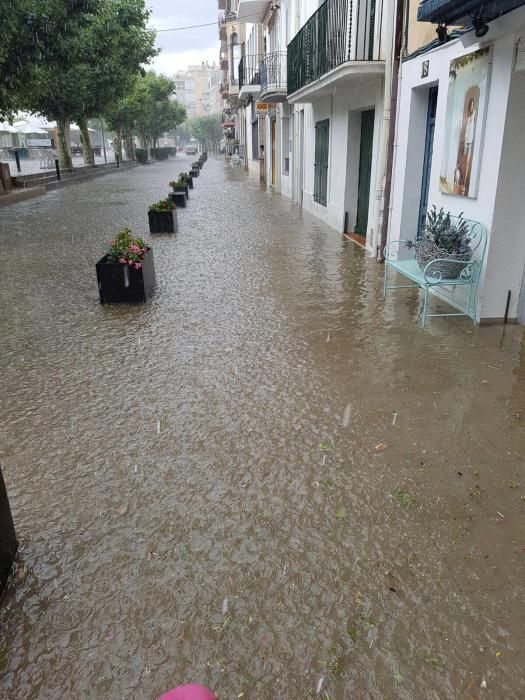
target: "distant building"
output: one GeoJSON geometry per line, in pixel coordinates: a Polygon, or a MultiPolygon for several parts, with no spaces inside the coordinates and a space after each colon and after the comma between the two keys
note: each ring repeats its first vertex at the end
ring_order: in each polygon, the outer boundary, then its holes
{"type": "Polygon", "coordinates": [[[215,64],[211,65],[204,62],[198,65],[191,65],[184,71],[177,72],[174,77],[176,88],[176,97],[186,108],[188,118],[199,117],[212,113],[220,111],[220,95],[219,91],[221,79],[221,70],[215,64]]]}

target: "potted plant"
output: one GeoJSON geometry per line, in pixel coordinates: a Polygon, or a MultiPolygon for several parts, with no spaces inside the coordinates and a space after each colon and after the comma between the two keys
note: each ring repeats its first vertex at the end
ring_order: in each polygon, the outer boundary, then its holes
{"type": "Polygon", "coordinates": [[[144,302],[152,295],[156,283],[153,253],[150,245],[140,237],[132,238],[131,229],[126,228],[116,234],[115,238],[109,242],[109,250],[96,265],[96,269],[99,293],[101,303],[144,302]]]}
{"type": "Polygon", "coordinates": [[[435,259],[440,261],[432,270],[433,274],[439,272],[446,279],[458,279],[464,267],[457,262],[467,262],[472,259],[473,251],[470,246],[471,240],[469,233],[469,224],[463,217],[463,213],[456,217],[447,212],[442,208],[438,211],[434,205],[427,215],[424,236],[414,244],[416,259],[421,269],[424,270],[427,264],[435,259]]]}
{"type": "Polygon", "coordinates": [[[202,163],[199,161],[194,161],[196,162],[192,163],[192,169],[195,169],[200,171],[202,168],[202,163]]]}
{"type": "Polygon", "coordinates": [[[148,213],[150,233],[176,233],[178,229],[178,224],[176,208],[176,204],[168,198],[150,205],[148,213]]]}
{"type": "Polygon", "coordinates": [[[193,178],[195,178],[199,176],[200,172],[200,168],[195,166],[197,165],[194,163],[193,162],[192,167],[189,172],[189,175],[193,178]]]}
{"type": "Polygon", "coordinates": [[[189,184],[190,178],[189,174],[185,172],[181,172],[180,174],[179,172],[179,181],[183,182],[186,190],[186,195],[189,200],[189,188],[190,190],[189,184]]]}
{"type": "Polygon", "coordinates": [[[171,201],[175,203],[177,207],[186,207],[187,191],[185,181],[179,178],[178,180],[170,181],[169,185],[172,189],[168,196],[171,201]]]}

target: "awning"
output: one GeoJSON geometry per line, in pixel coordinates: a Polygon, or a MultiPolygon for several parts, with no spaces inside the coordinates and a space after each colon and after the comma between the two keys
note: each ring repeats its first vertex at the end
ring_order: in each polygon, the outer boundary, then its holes
{"type": "Polygon", "coordinates": [[[423,0],[418,7],[417,21],[430,22],[437,24],[471,26],[473,17],[481,16],[486,21],[490,21],[519,7],[525,5],[525,0],[423,0]]]}
{"type": "Polygon", "coordinates": [[[239,0],[239,3],[237,13],[237,19],[240,21],[250,23],[262,23],[266,14],[270,4],[270,0],[239,0]]]}

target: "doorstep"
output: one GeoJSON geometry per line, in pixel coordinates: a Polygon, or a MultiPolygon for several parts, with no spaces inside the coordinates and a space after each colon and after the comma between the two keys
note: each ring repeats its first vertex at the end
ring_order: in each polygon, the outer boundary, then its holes
{"type": "Polygon", "coordinates": [[[352,241],[361,247],[366,249],[366,236],[361,234],[355,233],[343,233],[343,236],[347,239],[352,241]]]}

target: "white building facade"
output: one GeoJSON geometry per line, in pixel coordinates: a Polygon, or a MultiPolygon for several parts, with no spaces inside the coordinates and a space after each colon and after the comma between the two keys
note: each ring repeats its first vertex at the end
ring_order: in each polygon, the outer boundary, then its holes
{"type": "MultiPolygon", "coordinates": [[[[525,112],[525,7],[515,7],[518,3],[506,2],[508,12],[496,18],[481,19],[479,30],[466,31],[456,38],[423,52],[403,62],[398,105],[396,148],[389,240],[416,239],[427,210],[434,206],[482,223],[488,232],[488,244],[480,279],[477,320],[483,322],[501,321],[507,312],[508,318],[525,324],[525,236],[522,229],[525,216],[525,138],[523,132],[525,112]],[[458,84],[463,81],[461,97],[456,99],[458,84]]],[[[458,22],[452,16],[450,24],[458,22]]]]}
{"type": "Polygon", "coordinates": [[[357,233],[371,254],[377,254],[388,129],[389,106],[384,85],[391,80],[387,68],[391,63],[394,4],[392,0],[282,0],[278,3],[259,0],[239,0],[238,17],[255,18],[256,24],[250,27],[249,39],[244,49],[244,63],[260,61],[260,70],[254,81],[258,85],[244,85],[239,92],[244,99],[245,144],[247,169],[259,172],[259,158],[264,154],[264,173],[266,184],[296,202],[339,232],[357,233]],[[257,149],[253,131],[256,127],[259,140],[257,149]]]}

